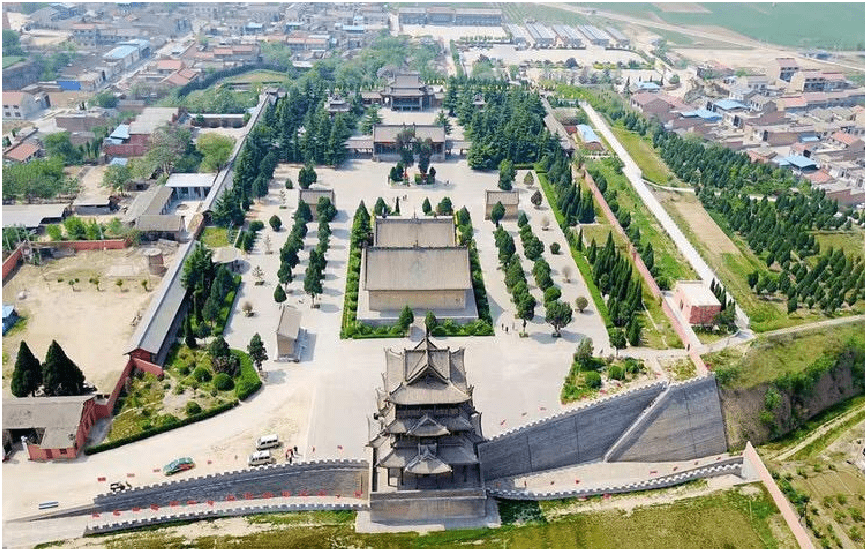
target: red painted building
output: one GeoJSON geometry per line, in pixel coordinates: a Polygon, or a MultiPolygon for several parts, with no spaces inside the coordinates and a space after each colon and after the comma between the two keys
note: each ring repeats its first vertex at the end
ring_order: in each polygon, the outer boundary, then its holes
{"type": "Polygon", "coordinates": [[[721,304],[706,284],[701,280],[692,280],[690,281],[677,281],[674,297],[676,304],[682,312],[685,321],[693,325],[711,325],[715,317],[721,310],[721,304]]]}
{"type": "Polygon", "coordinates": [[[24,437],[28,440],[26,446],[31,460],[73,459],[83,450],[89,431],[98,419],[104,417],[100,404],[107,399],[92,395],[65,397],[33,397],[8,399],[3,401],[3,436],[4,446],[16,444],[24,437]]]}

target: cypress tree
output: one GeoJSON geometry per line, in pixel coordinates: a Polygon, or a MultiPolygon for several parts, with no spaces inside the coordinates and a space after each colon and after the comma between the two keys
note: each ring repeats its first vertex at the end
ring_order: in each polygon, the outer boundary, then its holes
{"type": "Polygon", "coordinates": [[[84,376],[80,369],[64,352],[56,340],[52,340],[42,367],[44,388],[47,396],[73,396],[82,394],[84,380],[84,376]]]}
{"type": "Polygon", "coordinates": [[[33,396],[42,382],[42,374],[41,367],[37,358],[33,355],[26,342],[21,341],[11,383],[11,391],[14,396],[19,397],[33,396]]]}

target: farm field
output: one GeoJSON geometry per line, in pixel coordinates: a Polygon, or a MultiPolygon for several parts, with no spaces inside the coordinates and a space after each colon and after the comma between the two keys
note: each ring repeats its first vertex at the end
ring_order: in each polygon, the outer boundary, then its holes
{"type": "Polygon", "coordinates": [[[636,507],[632,510],[598,510],[565,515],[558,509],[571,506],[571,502],[520,503],[500,502],[504,525],[500,528],[444,531],[420,535],[416,533],[360,534],[353,530],[355,514],[351,512],[293,513],[278,515],[264,515],[247,519],[220,519],[213,522],[163,528],[102,538],[88,538],[71,542],[77,547],[138,548],[218,547],[229,548],[318,548],[331,546],[365,548],[539,548],[548,547],[593,548],[734,548],[773,548],[794,546],[795,542],[783,523],[768,493],[759,485],[748,485],[667,503],[636,507]]]}
{"type": "MultiPolygon", "coordinates": [[[[731,239],[719,226],[718,220],[712,217],[693,194],[662,191],[655,191],[655,195],[686,236],[730,291],[735,300],[751,319],[751,329],[757,332],[771,331],[827,318],[817,309],[800,308],[795,314],[786,314],[786,299],[780,294],[771,299],[759,298],[747,285],[747,275],[755,270],[764,268],[765,264],[751,252],[749,247],[737,236],[731,239]]],[[[853,308],[845,307],[841,312],[845,315],[862,313],[863,307],[857,303],[853,308]]]]}
{"type": "Polygon", "coordinates": [[[865,322],[860,321],[851,323],[789,334],[761,337],[742,348],[729,348],[703,356],[706,363],[716,371],[734,369],[736,374],[724,385],[733,388],[748,388],[777,379],[780,375],[800,373],[826,352],[851,338],[861,340],[865,339],[865,322]]]}
{"type": "Polygon", "coordinates": [[[754,39],[784,46],[811,48],[854,49],[865,42],[860,23],[865,17],[865,5],[854,3],[831,3],[827,4],[810,2],[777,4],[749,2],[745,3],[697,3],[698,9],[687,11],[671,11],[652,4],[642,3],[617,3],[589,4],[593,8],[634,16],[661,20],[667,23],[689,26],[717,26],[754,39]]]}

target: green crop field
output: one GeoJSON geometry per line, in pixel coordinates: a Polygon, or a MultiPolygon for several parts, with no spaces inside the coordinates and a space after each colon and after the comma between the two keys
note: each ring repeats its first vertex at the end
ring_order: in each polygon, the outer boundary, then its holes
{"type": "Polygon", "coordinates": [[[775,380],[782,375],[800,373],[821,356],[851,338],[865,342],[865,322],[858,321],[840,325],[776,336],[760,337],[745,350],[730,348],[703,356],[706,363],[716,370],[733,368],[736,372],[727,385],[733,388],[748,388],[775,380]]]}
{"type": "Polygon", "coordinates": [[[865,4],[848,2],[804,2],[800,3],[782,2],[748,2],[744,3],[732,2],[706,3],[696,5],[710,13],[681,13],[666,11],[651,3],[593,3],[588,5],[596,9],[650,19],[659,19],[668,23],[693,26],[715,25],[751,38],[783,46],[807,48],[844,49],[865,49],[865,4]]]}
{"type": "MultiPolygon", "coordinates": [[[[107,537],[98,544],[108,548],[407,548],[750,548],[775,548],[795,545],[795,541],[783,523],[773,502],[761,485],[749,485],[669,503],[640,507],[628,512],[616,510],[563,514],[558,509],[570,505],[566,502],[502,502],[501,509],[504,524],[501,528],[442,531],[423,534],[403,533],[362,534],[354,532],[354,512],[289,513],[251,517],[247,520],[259,530],[241,535],[203,535],[189,539],[176,533],[177,528],[162,528],[107,537]]],[[[51,542],[60,546],[66,542],[51,542]]]]}
{"type": "Polygon", "coordinates": [[[26,58],[19,56],[2,56],[2,67],[4,69],[24,60],[26,58]]]}

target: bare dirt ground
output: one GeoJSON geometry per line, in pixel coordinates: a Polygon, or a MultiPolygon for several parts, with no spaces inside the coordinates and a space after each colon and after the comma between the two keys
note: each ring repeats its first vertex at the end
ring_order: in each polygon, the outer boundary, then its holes
{"type": "Polygon", "coordinates": [[[682,194],[663,192],[657,192],[656,195],[666,209],[672,207],[684,218],[695,233],[702,236],[706,244],[720,255],[726,253],[739,254],[739,250],[729,237],[723,233],[711,217],[702,209],[692,208],[700,202],[692,194],[682,194]]]}
{"type": "Polygon", "coordinates": [[[25,263],[3,288],[3,302],[13,304],[27,319],[21,328],[16,328],[3,339],[3,395],[9,396],[9,387],[19,344],[23,339],[38,358],[43,359],[52,339],[56,339],[70,358],[80,367],[88,380],[96,385],[100,392],[111,392],[125,363],[123,355],[128,341],[134,329],[131,323],[137,312],[144,312],[160,278],[148,275],[147,261],[137,248],[103,251],[82,251],[73,256],[46,262],[42,267],[25,263]],[[88,280],[99,276],[99,292],[88,280]],[[67,282],[75,277],[81,281],[72,287],[67,282]],[[141,282],[146,279],[150,290],[146,292],[141,282]],[[125,282],[121,288],[115,284],[120,278],[125,282]],[[23,291],[26,298],[18,298],[23,291]]]}

